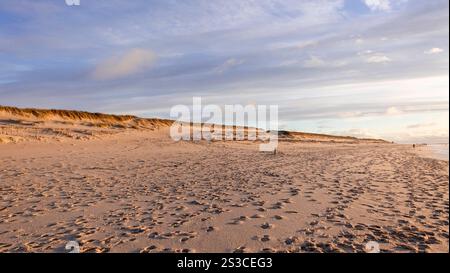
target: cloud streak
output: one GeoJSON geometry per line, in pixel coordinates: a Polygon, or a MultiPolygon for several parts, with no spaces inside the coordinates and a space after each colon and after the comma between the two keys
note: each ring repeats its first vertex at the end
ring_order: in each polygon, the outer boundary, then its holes
{"type": "Polygon", "coordinates": [[[371,10],[376,11],[387,11],[391,10],[391,5],[390,0],[364,0],[364,2],[371,10]]]}
{"type": "Polygon", "coordinates": [[[153,52],[149,50],[139,49],[132,49],[122,55],[112,57],[102,61],[97,65],[92,74],[92,77],[97,80],[107,80],[116,79],[132,75],[141,72],[146,69],[152,66],[155,61],[156,56],[153,52]]]}
{"type": "Polygon", "coordinates": [[[234,58],[229,58],[231,59],[228,59],[222,64],[214,69],[215,72],[219,74],[222,74],[227,71],[231,69],[244,63],[244,61],[242,60],[238,60],[234,58]]]}
{"type": "Polygon", "coordinates": [[[444,52],[444,50],[440,48],[435,48],[437,47],[433,48],[432,48],[424,52],[424,53],[429,55],[434,54],[438,54],[444,52]]]}

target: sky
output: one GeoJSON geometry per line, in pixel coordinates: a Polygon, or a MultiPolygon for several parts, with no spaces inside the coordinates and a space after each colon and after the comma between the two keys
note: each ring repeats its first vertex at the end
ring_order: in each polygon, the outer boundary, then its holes
{"type": "Polygon", "coordinates": [[[79,6],[67,6],[64,0],[1,0],[0,5],[0,105],[27,107],[67,109],[168,118],[172,106],[179,104],[191,105],[193,96],[200,96],[204,104],[279,105],[279,124],[281,129],[378,138],[407,143],[424,142],[430,143],[449,142],[449,0],[183,0],[81,0],[79,6]]]}

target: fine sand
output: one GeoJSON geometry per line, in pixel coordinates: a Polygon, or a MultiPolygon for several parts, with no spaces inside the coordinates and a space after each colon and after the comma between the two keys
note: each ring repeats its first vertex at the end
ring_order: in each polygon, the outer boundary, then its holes
{"type": "Polygon", "coordinates": [[[363,252],[368,241],[378,242],[382,252],[449,252],[449,162],[418,156],[410,146],[390,144],[380,141],[361,140],[302,135],[302,139],[290,138],[280,141],[276,154],[258,152],[258,143],[246,141],[222,141],[174,142],[169,136],[169,121],[138,121],[133,118],[122,121],[89,117],[66,117],[53,113],[46,117],[0,111],[1,144],[0,151],[0,252],[65,252],[65,244],[73,240],[78,242],[83,252],[363,252]]]}

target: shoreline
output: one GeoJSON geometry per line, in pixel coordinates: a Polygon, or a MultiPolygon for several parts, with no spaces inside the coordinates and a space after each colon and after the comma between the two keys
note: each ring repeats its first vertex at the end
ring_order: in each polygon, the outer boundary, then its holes
{"type": "Polygon", "coordinates": [[[449,155],[448,144],[430,144],[428,145],[420,145],[415,149],[415,153],[422,157],[429,158],[446,161],[448,162],[449,160],[449,155]]]}

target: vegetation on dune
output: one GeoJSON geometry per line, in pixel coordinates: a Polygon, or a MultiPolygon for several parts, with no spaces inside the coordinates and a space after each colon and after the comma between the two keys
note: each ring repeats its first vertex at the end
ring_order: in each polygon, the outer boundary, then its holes
{"type": "Polygon", "coordinates": [[[150,118],[140,118],[135,116],[129,115],[117,115],[98,113],[92,113],[83,111],[67,110],[44,109],[26,108],[21,108],[5,106],[0,106],[0,112],[1,112],[16,116],[20,116],[45,120],[60,119],[87,121],[95,121],[107,123],[134,123],[139,126],[158,125],[170,125],[173,121],[169,120],[150,118]]]}

